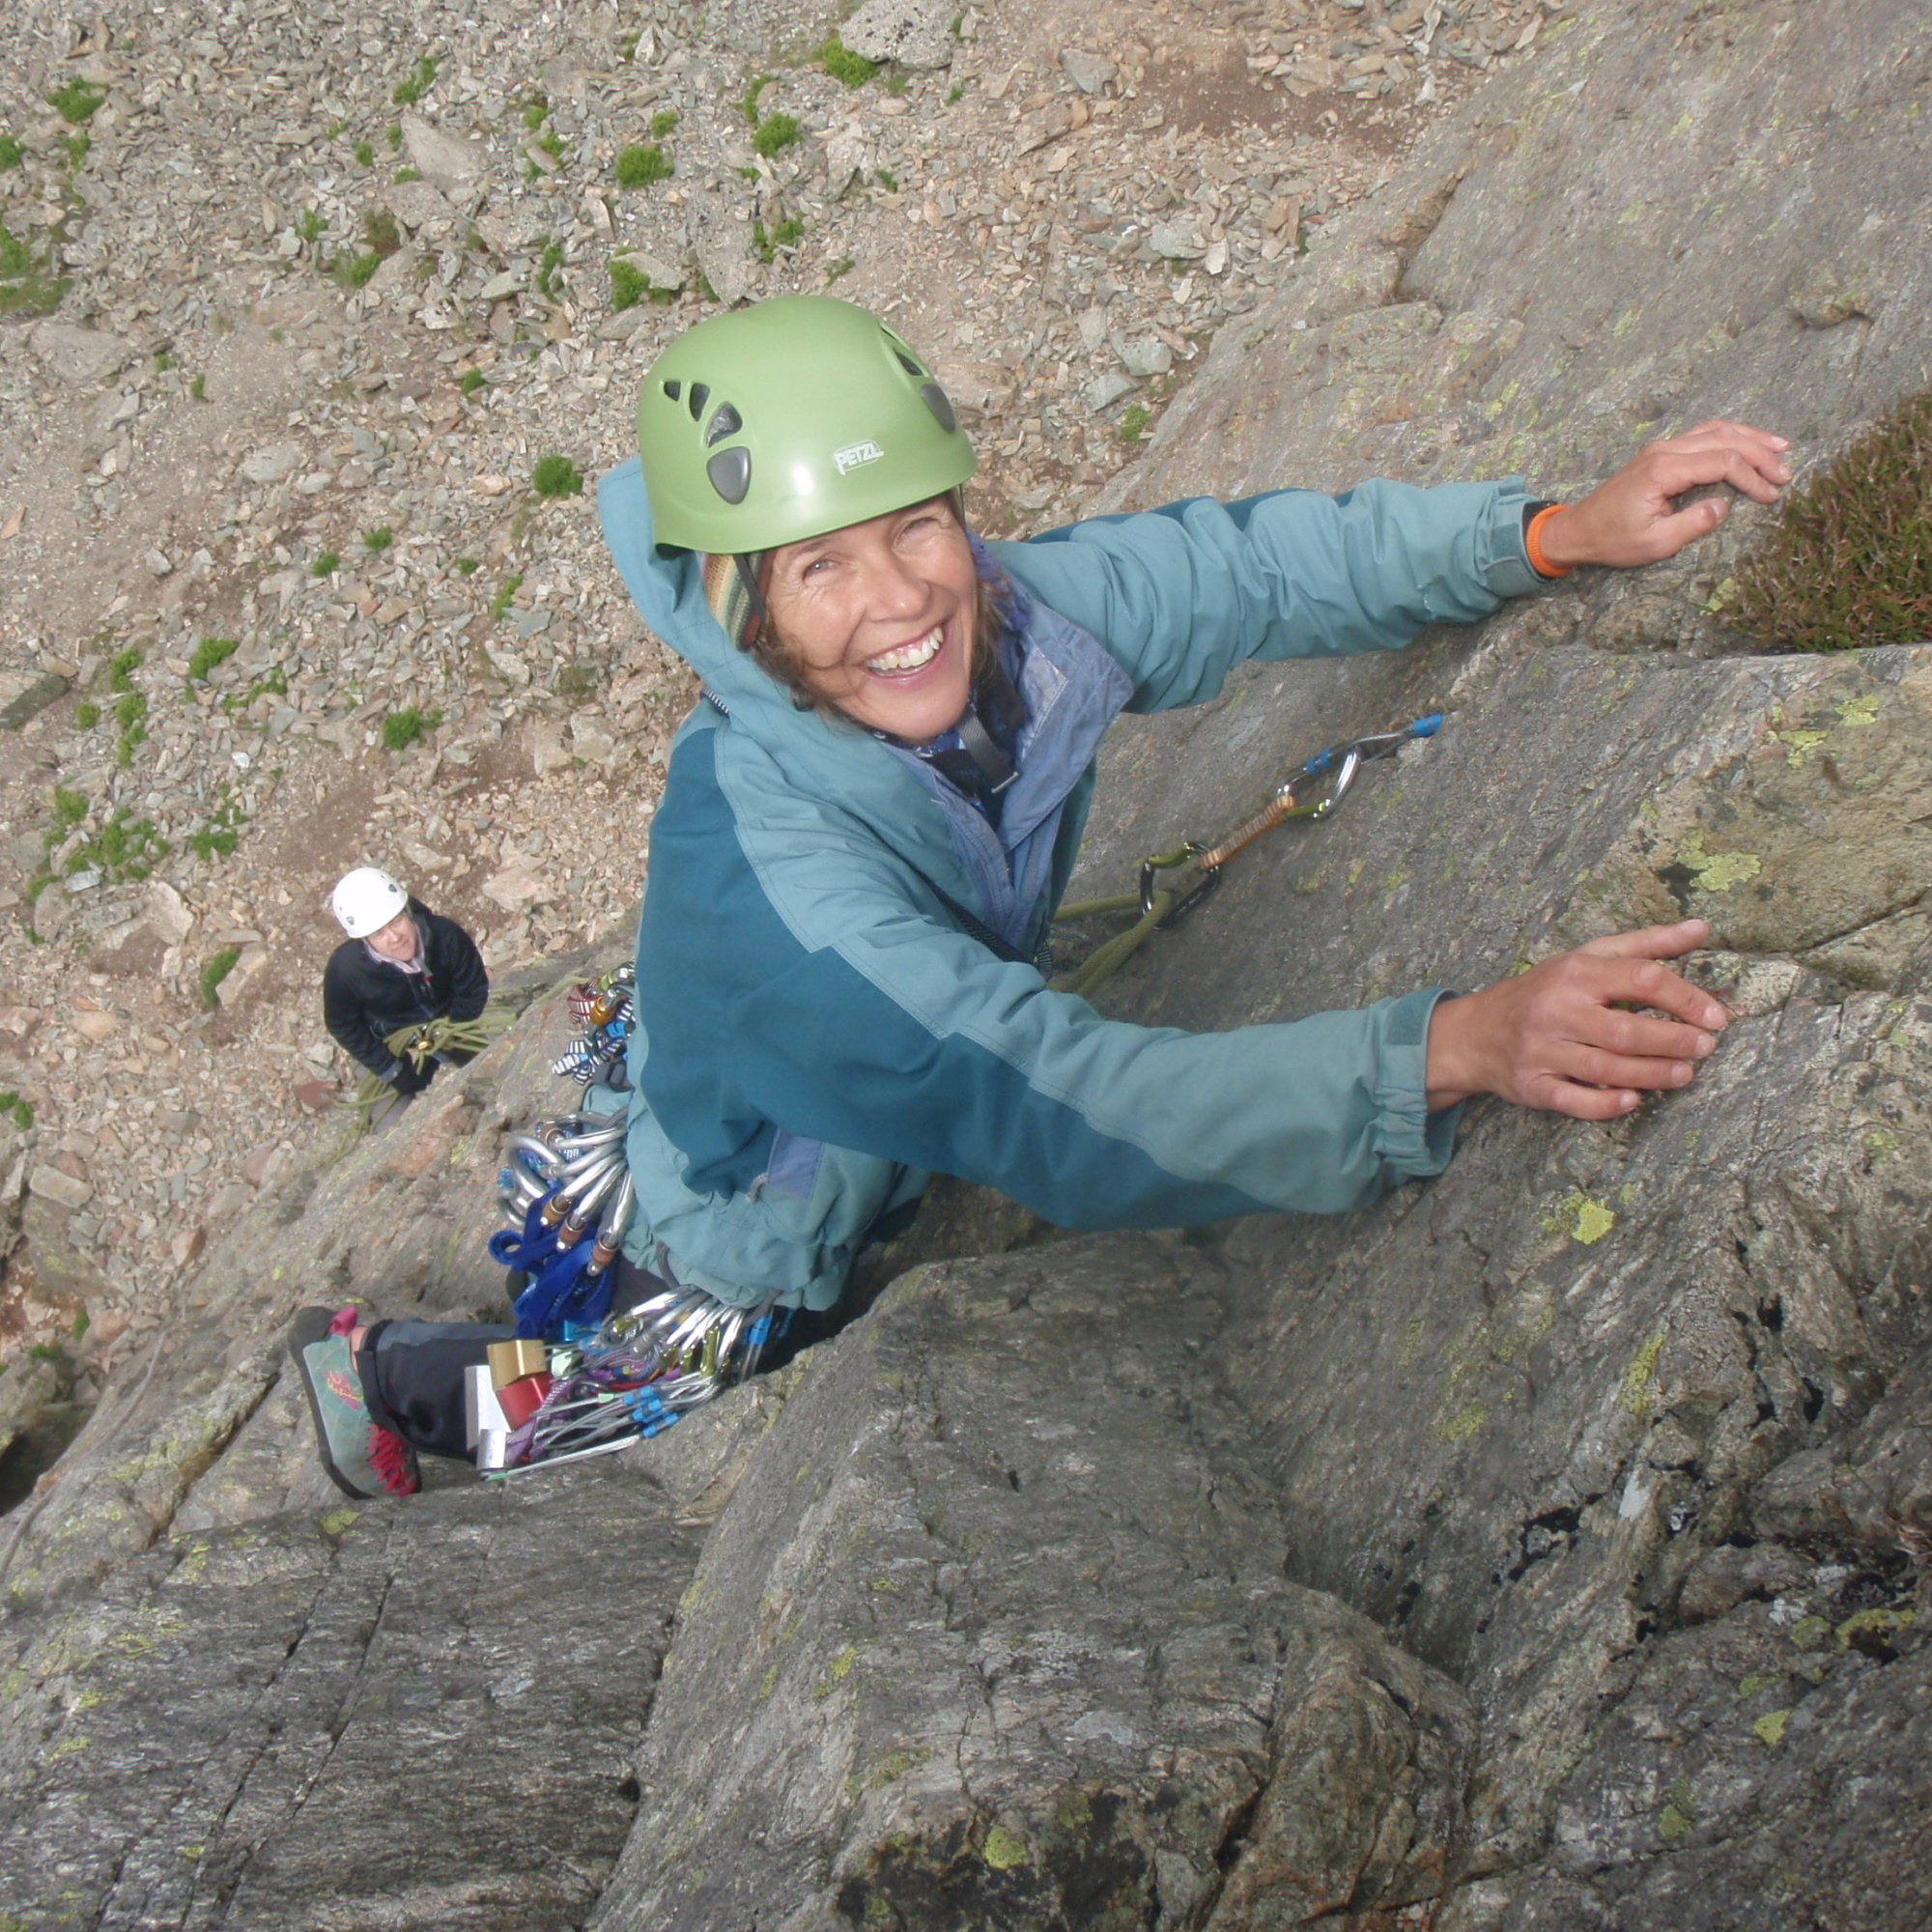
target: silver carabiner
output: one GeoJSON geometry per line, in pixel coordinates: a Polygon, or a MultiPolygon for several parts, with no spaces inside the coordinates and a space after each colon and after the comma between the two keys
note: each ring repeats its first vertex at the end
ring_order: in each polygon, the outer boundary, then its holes
{"type": "Polygon", "coordinates": [[[1345,753],[1329,792],[1314,809],[1309,815],[1312,821],[1323,819],[1338,806],[1353,782],[1363,761],[1362,753],[1357,746],[1350,746],[1345,753]]]}

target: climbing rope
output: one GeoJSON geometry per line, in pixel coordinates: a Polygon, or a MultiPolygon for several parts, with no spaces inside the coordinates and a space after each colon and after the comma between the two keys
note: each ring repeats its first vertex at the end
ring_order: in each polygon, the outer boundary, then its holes
{"type": "Polygon", "coordinates": [[[1130,926],[1100,944],[1082,963],[1051,981],[1055,989],[1088,996],[1120,970],[1156,929],[1173,925],[1201,904],[1220,880],[1225,865],[1266,832],[1290,820],[1322,821],[1331,815],[1351,787],[1365,763],[1391,755],[1407,743],[1432,737],[1441,728],[1443,714],[1432,713],[1400,729],[1362,738],[1317,753],[1270,796],[1266,806],[1209,846],[1191,841],[1142,861],[1137,892],[1092,898],[1061,906],[1055,923],[1132,911],[1138,916],[1130,926]]]}
{"type": "MultiPolygon", "coordinates": [[[[384,1037],[384,1044],[393,1056],[420,1072],[431,1059],[451,1055],[469,1057],[481,1052],[512,1026],[517,1014],[504,1007],[487,1006],[481,1014],[467,1021],[441,1017],[399,1028],[384,1037]]],[[[356,1117],[352,1134],[367,1132],[401,1097],[390,1083],[365,1071],[351,1094],[335,1102],[356,1117]]]]}

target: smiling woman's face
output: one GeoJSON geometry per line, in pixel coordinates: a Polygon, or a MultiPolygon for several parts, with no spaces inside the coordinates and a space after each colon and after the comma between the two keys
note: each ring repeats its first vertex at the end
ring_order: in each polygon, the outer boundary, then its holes
{"type": "Polygon", "coordinates": [[[772,624],[813,696],[856,722],[912,743],[922,743],[953,726],[968,708],[979,585],[967,534],[943,497],[782,548],[772,558],[766,591],[772,624]]]}

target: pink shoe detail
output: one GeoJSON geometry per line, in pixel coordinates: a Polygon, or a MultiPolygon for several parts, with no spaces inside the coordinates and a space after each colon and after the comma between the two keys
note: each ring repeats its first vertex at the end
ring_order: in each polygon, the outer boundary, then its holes
{"type": "Polygon", "coordinates": [[[325,1378],[332,1394],[340,1401],[355,1408],[364,1406],[359,1384],[354,1377],[339,1369],[327,1370],[325,1378]]]}
{"type": "Polygon", "coordinates": [[[389,1493],[400,1496],[413,1494],[420,1488],[420,1476],[413,1452],[401,1436],[373,1423],[369,1431],[368,1459],[372,1468],[389,1493]]]}
{"type": "Polygon", "coordinates": [[[335,1336],[349,1335],[357,1324],[359,1318],[358,1311],[355,1305],[346,1305],[338,1310],[330,1321],[328,1332],[335,1336]]]}

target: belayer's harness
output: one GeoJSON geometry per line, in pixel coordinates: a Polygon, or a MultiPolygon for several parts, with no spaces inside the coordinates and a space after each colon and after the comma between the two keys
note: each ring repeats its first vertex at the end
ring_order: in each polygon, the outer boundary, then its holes
{"type": "MultiPolygon", "coordinates": [[[[514,1023],[515,1013],[505,1007],[490,1005],[475,1018],[463,1020],[440,1016],[419,1023],[408,1023],[384,1036],[384,1045],[399,1062],[407,1060],[413,1071],[420,1073],[431,1060],[458,1054],[466,1059],[481,1052],[514,1023]]],[[[352,1124],[352,1133],[365,1132],[398,1099],[392,1084],[373,1073],[365,1072],[350,1094],[335,1103],[359,1117],[352,1124]]]]}
{"type": "Polygon", "coordinates": [[[1431,713],[1397,730],[1372,735],[1318,752],[1274,792],[1264,807],[1209,846],[1187,840],[1173,851],[1148,857],[1142,862],[1137,891],[1062,905],[1055,923],[1132,910],[1138,915],[1135,923],[1099,946],[1080,965],[1053,980],[1054,989],[1085,996],[1096,989],[1125,963],[1155,929],[1172,926],[1201,904],[1220,881],[1225,865],[1265,832],[1292,819],[1325,821],[1346,796],[1365,763],[1391,755],[1407,743],[1433,737],[1444,724],[1443,713],[1431,713]],[[1164,883],[1167,872],[1179,875],[1164,883]]]}

